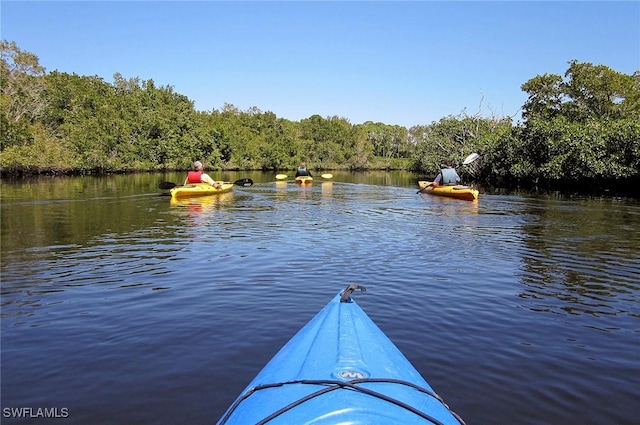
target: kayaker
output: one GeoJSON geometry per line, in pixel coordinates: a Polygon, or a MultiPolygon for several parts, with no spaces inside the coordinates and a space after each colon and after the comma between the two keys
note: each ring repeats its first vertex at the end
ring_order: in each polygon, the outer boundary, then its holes
{"type": "Polygon", "coordinates": [[[460,183],[461,179],[453,166],[451,161],[447,161],[444,168],[442,168],[440,172],[436,177],[432,185],[435,187],[442,185],[455,185],[460,183]]]}
{"type": "Polygon", "coordinates": [[[204,173],[204,169],[203,164],[199,161],[195,161],[193,165],[194,169],[193,171],[189,171],[187,177],[185,181],[185,185],[189,184],[200,183],[206,183],[218,189],[221,185],[219,182],[215,182],[208,174],[204,173]]]}
{"type": "Polygon", "coordinates": [[[312,177],[313,177],[311,173],[307,168],[306,166],[306,162],[303,161],[297,169],[296,172],[295,177],[305,176],[312,177]]]}

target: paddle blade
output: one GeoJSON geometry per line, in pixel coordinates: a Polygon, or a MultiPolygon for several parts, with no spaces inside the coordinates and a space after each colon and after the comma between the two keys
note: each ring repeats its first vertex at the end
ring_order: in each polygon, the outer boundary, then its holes
{"type": "Polygon", "coordinates": [[[232,184],[239,186],[248,187],[252,186],[254,182],[250,179],[249,178],[245,178],[236,181],[232,184]]]}
{"type": "Polygon", "coordinates": [[[158,186],[159,189],[166,190],[171,189],[177,186],[177,184],[172,182],[161,182],[158,186]]]}
{"type": "Polygon", "coordinates": [[[463,165],[466,165],[471,163],[477,159],[479,158],[479,154],[475,153],[471,153],[463,162],[463,165]]]}
{"type": "Polygon", "coordinates": [[[279,180],[286,179],[288,176],[285,174],[278,174],[274,177],[279,180]]]}
{"type": "Polygon", "coordinates": [[[333,175],[329,173],[325,174],[322,174],[321,177],[325,179],[329,179],[333,178],[333,175]]]}
{"type": "Polygon", "coordinates": [[[417,194],[424,193],[426,189],[432,186],[433,186],[434,183],[433,182],[431,183],[427,185],[426,185],[420,189],[420,190],[415,193],[417,194]]]}

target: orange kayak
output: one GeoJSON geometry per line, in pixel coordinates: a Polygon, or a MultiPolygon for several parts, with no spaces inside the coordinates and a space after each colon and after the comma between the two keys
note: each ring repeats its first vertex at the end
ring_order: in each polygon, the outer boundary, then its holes
{"type": "Polygon", "coordinates": [[[478,199],[479,191],[468,186],[460,185],[441,186],[435,187],[431,186],[425,189],[424,188],[433,182],[427,181],[419,181],[418,183],[421,190],[424,189],[422,193],[427,193],[432,195],[441,196],[473,201],[478,199]]]}

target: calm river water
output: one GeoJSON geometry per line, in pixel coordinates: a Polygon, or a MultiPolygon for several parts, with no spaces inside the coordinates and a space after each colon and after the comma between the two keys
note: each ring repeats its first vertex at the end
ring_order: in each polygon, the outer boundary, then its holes
{"type": "Polygon", "coordinates": [[[1,204],[1,386],[2,423],[127,424],[213,424],[261,368],[289,338],[351,281],[369,289],[353,297],[403,352],[441,396],[469,424],[639,424],[640,410],[640,202],[629,200],[481,192],[478,203],[416,194],[416,175],[383,172],[360,174],[335,173],[332,181],[301,188],[292,183],[275,182],[272,174],[250,173],[213,174],[228,181],[250,176],[256,184],[221,196],[173,203],[156,188],[159,181],[182,181],[182,174],[146,174],[127,176],[47,178],[17,182],[3,181],[1,204]],[[23,407],[31,417],[45,408],[63,418],[16,418],[23,407]]]}

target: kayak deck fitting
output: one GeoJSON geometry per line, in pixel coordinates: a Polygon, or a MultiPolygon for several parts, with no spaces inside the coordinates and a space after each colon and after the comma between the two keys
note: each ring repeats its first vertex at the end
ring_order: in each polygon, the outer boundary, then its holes
{"type": "Polygon", "coordinates": [[[453,413],[393,343],[351,298],[352,291],[365,288],[352,283],[346,290],[338,294],[276,354],[227,410],[217,424],[334,424],[338,423],[361,424],[434,424],[457,425],[464,424],[463,420],[453,413]]]}

